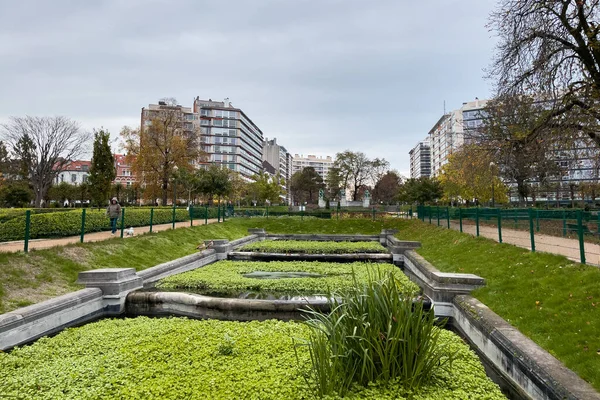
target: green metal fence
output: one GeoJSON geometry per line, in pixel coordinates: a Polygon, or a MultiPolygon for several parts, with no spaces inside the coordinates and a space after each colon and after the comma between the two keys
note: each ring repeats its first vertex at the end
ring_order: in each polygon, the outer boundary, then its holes
{"type": "Polygon", "coordinates": [[[527,231],[531,251],[535,252],[536,248],[535,234],[539,234],[578,240],[579,246],[580,260],[582,264],[586,264],[585,243],[600,243],[600,213],[574,209],[567,209],[549,210],[529,208],[516,209],[488,208],[462,208],[438,206],[417,206],[417,212],[418,218],[425,222],[448,228],[454,228],[463,232],[467,225],[474,230],[475,236],[480,236],[480,231],[483,227],[496,229],[500,244],[509,235],[516,231],[527,231]]]}
{"type": "MultiPolygon", "coordinates": [[[[10,217],[0,221],[0,242],[23,241],[23,252],[28,252],[30,239],[55,238],[70,236],[79,236],[79,241],[83,243],[85,239],[85,234],[90,233],[110,230],[110,222],[103,209],[84,209],[60,210],[56,212],[41,212],[34,210],[14,211],[2,209],[6,216],[11,211],[10,217]]],[[[195,205],[188,207],[155,207],[141,208],[135,207],[127,208],[123,207],[122,212],[117,221],[118,234],[121,238],[125,236],[125,230],[129,227],[137,227],[148,226],[151,233],[156,225],[163,224],[170,224],[173,229],[176,223],[190,221],[190,226],[202,224],[207,224],[209,219],[218,219],[219,222],[233,215],[233,208],[226,206],[212,206],[195,205]]]]}

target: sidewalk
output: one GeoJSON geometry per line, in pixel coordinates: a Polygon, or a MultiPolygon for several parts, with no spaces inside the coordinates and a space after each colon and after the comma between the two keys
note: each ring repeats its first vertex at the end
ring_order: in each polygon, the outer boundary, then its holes
{"type": "MultiPolygon", "coordinates": [[[[51,239],[34,239],[29,241],[29,250],[37,249],[37,250],[66,245],[80,242],[80,236],[72,236],[68,237],[51,239]]],[[[90,233],[86,233],[84,237],[84,242],[94,242],[106,240],[116,237],[120,237],[120,229],[113,236],[110,231],[90,233]]],[[[0,243],[0,252],[5,253],[23,251],[24,247],[24,241],[13,241],[0,243]]],[[[152,232],[157,232],[172,229],[172,223],[165,224],[153,225],[152,232]]],[[[142,226],[140,227],[134,227],[134,236],[149,232],[149,226],[142,226]]],[[[190,221],[176,222],[175,227],[178,228],[190,227],[190,221]]],[[[199,226],[205,223],[204,219],[197,219],[193,221],[193,226],[199,226]]],[[[207,223],[216,223],[218,219],[209,219],[207,223]]],[[[126,232],[124,232],[124,238],[128,238],[126,232]]]]}
{"type": "MultiPolygon", "coordinates": [[[[573,261],[580,262],[579,240],[534,233],[534,240],[536,252],[543,252],[562,255],[573,261]]],[[[530,232],[526,231],[510,229],[502,227],[502,242],[514,245],[531,250],[531,245],[530,232]]],[[[586,264],[600,266],[600,245],[590,243],[586,242],[584,245],[586,264]]],[[[498,231],[497,227],[493,227],[480,225],[480,236],[498,241],[498,231]]],[[[463,232],[476,236],[476,226],[472,224],[463,222],[463,232]]],[[[451,229],[460,230],[459,223],[451,221],[450,225],[451,229]]],[[[445,219],[439,226],[446,228],[445,219]]],[[[432,225],[437,225],[433,222],[432,225]]]]}

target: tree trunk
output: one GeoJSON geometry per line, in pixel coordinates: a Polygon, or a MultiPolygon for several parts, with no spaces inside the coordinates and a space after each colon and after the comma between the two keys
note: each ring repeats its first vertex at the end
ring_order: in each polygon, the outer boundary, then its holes
{"type": "Polygon", "coordinates": [[[527,190],[526,186],[523,179],[517,179],[517,186],[519,201],[519,206],[522,207],[526,206],[527,190]]]}

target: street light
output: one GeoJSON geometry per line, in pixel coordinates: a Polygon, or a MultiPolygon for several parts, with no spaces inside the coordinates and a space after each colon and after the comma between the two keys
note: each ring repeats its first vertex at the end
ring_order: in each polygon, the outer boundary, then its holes
{"type": "Polygon", "coordinates": [[[496,165],[492,160],[489,165],[492,173],[491,181],[492,197],[492,208],[496,207],[495,206],[495,196],[494,191],[495,181],[495,177],[493,173],[493,169],[496,165]]]}
{"type": "Polygon", "coordinates": [[[178,177],[178,168],[176,164],[173,168],[174,173],[173,174],[173,185],[174,191],[173,206],[176,207],[176,193],[178,177]]]}

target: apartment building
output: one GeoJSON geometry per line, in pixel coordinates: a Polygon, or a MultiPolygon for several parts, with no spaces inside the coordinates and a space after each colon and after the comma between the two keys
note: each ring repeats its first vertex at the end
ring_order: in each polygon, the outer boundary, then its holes
{"type": "Polygon", "coordinates": [[[295,154],[292,161],[292,175],[297,172],[302,170],[306,167],[313,167],[317,173],[321,176],[325,182],[330,168],[333,167],[334,161],[331,156],[321,157],[323,156],[318,157],[314,155],[309,155],[305,157],[302,155],[295,154]]]}
{"type": "Polygon", "coordinates": [[[285,180],[284,187],[286,194],[282,199],[289,203],[289,190],[292,172],[292,159],[291,155],[284,146],[279,145],[276,138],[269,140],[266,137],[263,146],[262,156],[263,160],[263,167],[265,167],[265,161],[269,165],[275,167],[275,174],[279,173],[279,175],[285,180]]]}
{"type": "Polygon", "coordinates": [[[410,161],[410,178],[417,179],[421,177],[431,177],[431,150],[428,139],[419,142],[414,148],[409,151],[410,161]]]}
{"type": "Polygon", "coordinates": [[[428,134],[430,144],[431,158],[431,176],[438,176],[442,168],[448,161],[448,157],[465,143],[465,131],[473,130],[482,125],[483,116],[482,112],[488,101],[476,99],[475,101],[467,102],[463,103],[461,108],[442,115],[441,117],[431,129],[428,134]]]}
{"type": "Polygon", "coordinates": [[[207,155],[207,162],[219,164],[239,173],[248,180],[254,175],[259,173],[262,169],[263,154],[263,133],[258,127],[241,109],[233,107],[228,98],[223,101],[202,100],[197,96],[194,100],[192,112],[194,116],[196,125],[200,132],[200,144],[202,149],[207,155]]]}

